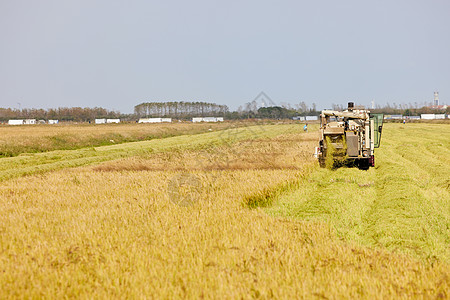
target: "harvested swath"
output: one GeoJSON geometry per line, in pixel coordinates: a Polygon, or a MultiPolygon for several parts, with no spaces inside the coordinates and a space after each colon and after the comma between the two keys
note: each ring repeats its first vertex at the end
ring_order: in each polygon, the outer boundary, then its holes
{"type": "Polygon", "coordinates": [[[317,140],[317,132],[306,134],[285,134],[279,137],[270,139],[258,139],[242,141],[226,146],[219,146],[211,149],[201,150],[178,151],[154,154],[147,157],[135,157],[106,162],[94,167],[93,170],[98,171],[147,171],[151,170],[155,171],[198,170],[208,171],[213,170],[278,170],[286,169],[297,170],[302,169],[305,163],[311,163],[315,161],[311,153],[311,149],[313,149],[317,140]]]}
{"type": "Polygon", "coordinates": [[[386,124],[380,148],[376,150],[376,167],[367,171],[362,171],[355,168],[341,168],[333,171],[325,169],[320,170],[298,183],[296,188],[271,200],[276,206],[269,209],[270,213],[279,216],[288,216],[304,220],[321,220],[336,229],[340,237],[346,240],[373,247],[380,247],[409,254],[432,263],[437,260],[450,263],[450,196],[448,186],[450,175],[450,136],[449,125],[421,124],[409,124],[405,126],[398,124],[386,124]]]}

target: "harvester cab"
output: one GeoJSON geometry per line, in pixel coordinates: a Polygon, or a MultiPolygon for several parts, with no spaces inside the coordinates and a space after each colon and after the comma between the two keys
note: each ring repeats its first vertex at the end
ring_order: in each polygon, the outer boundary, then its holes
{"type": "Polygon", "coordinates": [[[321,112],[320,119],[320,134],[319,147],[316,147],[315,155],[318,159],[321,167],[325,167],[334,168],[342,166],[356,166],[361,169],[366,170],[370,167],[374,167],[374,149],[380,146],[383,121],[383,114],[372,114],[367,110],[362,107],[355,107],[353,103],[349,101],[347,110],[341,111],[325,110],[321,112]]]}

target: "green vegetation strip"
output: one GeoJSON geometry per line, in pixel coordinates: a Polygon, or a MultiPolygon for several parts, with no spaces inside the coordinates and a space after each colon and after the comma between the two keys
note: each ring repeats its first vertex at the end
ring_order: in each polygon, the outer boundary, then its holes
{"type": "Polygon", "coordinates": [[[318,169],[305,179],[300,179],[296,186],[283,193],[274,193],[275,198],[269,201],[266,196],[261,198],[261,206],[267,206],[268,201],[275,205],[265,209],[272,215],[312,220],[322,220],[334,228],[340,238],[366,246],[381,247],[410,254],[429,261],[439,260],[450,262],[450,126],[430,124],[388,124],[384,130],[381,148],[376,150],[376,168],[368,171],[362,171],[355,168],[341,168],[334,171],[327,169],[318,169]]]}
{"type": "Polygon", "coordinates": [[[126,143],[117,145],[105,146],[93,148],[87,148],[75,150],[60,150],[43,153],[23,154],[17,157],[5,158],[0,159],[0,181],[25,175],[46,172],[66,168],[89,165],[111,160],[127,157],[145,155],[158,152],[208,148],[220,145],[231,144],[241,140],[273,137],[294,130],[299,130],[297,125],[267,125],[263,126],[255,126],[232,128],[226,130],[194,135],[185,135],[161,139],[156,139],[148,141],[126,143]]]}

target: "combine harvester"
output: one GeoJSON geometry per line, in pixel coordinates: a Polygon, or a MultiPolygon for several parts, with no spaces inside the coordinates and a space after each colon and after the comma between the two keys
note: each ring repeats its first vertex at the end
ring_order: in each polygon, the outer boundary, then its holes
{"type": "Polygon", "coordinates": [[[315,156],[319,161],[321,167],[335,168],[343,166],[356,166],[361,169],[366,170],[370,167],[374,167],[374,149],[380,146],[383,118],[383,114],[372,114],[367,110],[362,107],[354,107],[353,102],[348,102],[348,110],[340,111],[325,110],[321,112],[320,119],[320,136],[319,147],[316,147],[315,156]]]}

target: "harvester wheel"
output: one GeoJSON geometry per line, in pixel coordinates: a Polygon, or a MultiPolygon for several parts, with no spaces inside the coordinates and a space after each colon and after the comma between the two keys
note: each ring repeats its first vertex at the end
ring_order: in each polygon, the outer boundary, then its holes
{"type": "Polygon", "coordinates": [[[323,158],[319,158],[319,164],[321,168],[325,168],[326,166],[325,159],[323,158]]]}
{"type": "Polygon", "coordinates": [[[369,159],[360,159],[357,164],[358,168],[362,170],[368,170],[370,166],[369,159]]]}

